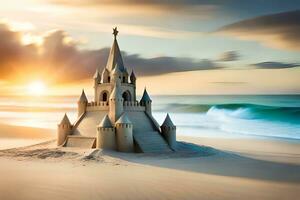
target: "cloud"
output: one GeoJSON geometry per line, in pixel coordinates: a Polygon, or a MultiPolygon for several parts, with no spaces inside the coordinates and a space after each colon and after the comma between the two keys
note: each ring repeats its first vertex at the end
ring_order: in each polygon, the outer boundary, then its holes
{"type": "Polygon", "coordinates": [[[218,61],[222,61],[224,62],[231,61],[235,61],[239,60],[240,56],[238,52],[236,51],[227,51],[220,55],[218,61]]]}
{"type": "Polygon", "coordinates": [[[189,0],[185,1],[179,0],[171,0],[173,1],[165,0],[107,0],[48,0],[50,3],[72,7],[91,8],[97,9],[102,11],[106,13],[110,16],[115,15],[123,15],[121,16],[130,15],[134,15],[139,14],[139,17],[144,16],[153,16],[151,17],[160,16],[171,16],[180,15],[186,17],[209,18],[212,16],[213,12],[217,10],[218,5],[222,1],[218,0],[215,0],[212,2],[205,0],[189,0]],[[109,12],[106,11],[109,10],[109,12]]]}
{"type": "MultiPolygon", "coordinates": [[[[18,80],[25,79],[29,80],[34,78],[45,79],[51,78],[53,82],[63,82],[74,81],[82,79],[91,78],[96,68],[103,68],[106,64],[107,59],[109,52],[109,47],[93,50],[80,49],[77,42],[70,37],[67,33],[61,30],[52,31],[42,36],[42,44],[33,43],[25,46],[22,42],[23,33],[11,30],[7,24],[0,24],[0,80],[15,79],[18,77],[18,80]]],[[[196,60],[191,58],[179,57],[166,57],[144,58],[137,54],[129,54],[122,51],[124,62],[129,69],[134,69],[137,75],[144,76],[164,74],[175,72],[218,69],[222,68],[213,61],[209,60],[196,60]]]]}
{"type": "Polygon", "coordinates": [[[145,75],[143,76],[152,75],[157,75],[175,72],[191,71],[204,70],[209,70],[222,68],[219,66],[214,62],[210,60],[206,59],[200,60],[198,61],[191,58],[177,57],[161,57],[151,58],[149,59],[143,58],[138,55],[127,55],[125,54],[124,58],[126,66],[131,66],[138,75],[145,75]]]}
{"type": "Polygon", "coordinates": [[[300,49],[300,10],[295,10],[297,11],[292,11],[275,14],[263,16],[258,17],[242,21],[225,26],[218,30],[217,33],[233,36],[242,39],[259,41],[268,46],[276,48],[299,51],[300,49]]]}
{"type": "Polygon", "coordinates": [[[299,67],[300,65],[300,63],[290,63],[274,62],[259,62],[261,63],[251,64],[254,66],[261,69],[279,69],[290,68],[299,67]]]}

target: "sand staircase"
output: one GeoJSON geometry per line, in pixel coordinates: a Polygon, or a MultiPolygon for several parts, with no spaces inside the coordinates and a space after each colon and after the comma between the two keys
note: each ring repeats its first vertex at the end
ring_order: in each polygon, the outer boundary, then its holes
{"type": "Polygon", "coordinates": [[[134,138],[141,151],[145,153],[166,152],[170,152],[172,151],[166,142],[162,137],[159,132],[155,131],[150,131],[152,132],[146,132],[138,133],[138,132],[134,134],[134,138]]]}

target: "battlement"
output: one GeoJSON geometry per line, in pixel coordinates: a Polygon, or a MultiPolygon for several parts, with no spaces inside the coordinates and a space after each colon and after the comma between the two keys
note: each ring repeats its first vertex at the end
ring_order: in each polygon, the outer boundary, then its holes
{"type": "Polygon", "coordinates": [[[140,102],[136,101],[125,101],[123,104],[124,108],[124,111],[145,111],[145,106],[141,105],[140,102]]]}
{"type": "Polygon", "coordinates": [[[90,111],[105,110],[109,110],[109,103],[106,101],[100,101],[98,102],[90,102],[87,104],[86,111],[90,111]]]}
{"type": "Polygon", "coordinates": [[[97,102],[91,102],[87,104],[87,107],[102,106],[109,106],[109,103],[106,101],[101,101],[97,102]]]}
{"type": "MultiPolygon", "coordinates": [[[[97,85],[110,86],[114,84],[114,82],[108,82],[102,83],[104,82],[98,82],[97,85]]],[[[123,82],[121,82],[121,86],[130,86],[131,87],[136,85],[133,83],[127,82],[129,83],[123,82]]]]}
{"type": "Polygon", "coordinates": [[[116,124],[116,127],[119,128],[131,128],[134,126],[131,124],[116,124]]]}
{"type": "Polygon", "coordinates": [[[108,131],[113,132],[115,131],[115,129],[113,126],[112,128],[108,127],[97,127],[97,130],[101,131],[100,130],[104,131],[108,131]]]}

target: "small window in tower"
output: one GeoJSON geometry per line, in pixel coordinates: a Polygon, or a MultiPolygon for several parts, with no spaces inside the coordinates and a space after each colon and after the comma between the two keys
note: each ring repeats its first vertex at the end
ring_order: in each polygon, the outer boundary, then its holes
{"type": "Polygon", "coordinates": [[[110,76],[108,76],[108,83],[110,83],[110,76]]]}
{"type": "Polygon", "coordinates": [[[124,84],[126,79],[124,75],[123,80],[123,82],[124,84]]]}
{"type": "Polygon", "coordinates": [[[107,101],[107,94],[108,93],[104,92],[102,98],[103,101],[107,101]]]}

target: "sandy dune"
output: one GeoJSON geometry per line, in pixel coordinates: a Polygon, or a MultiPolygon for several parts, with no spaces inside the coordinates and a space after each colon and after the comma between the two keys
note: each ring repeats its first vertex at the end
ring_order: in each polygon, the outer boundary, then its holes
{"type": "Polygon", "coordinates": [[[185,141],[181,146],[181,152],[161,155],[145,154],[131,154],[69,148],[55,148],[55,140],[28,147],[0,151],[0,199],[40,199],[149,199],[276,199],[296,199],[300,194],[300,148],[299,142],[271,140],[238,139],[240,140],[197,138],[179,138],[185,141]],[[216,148],[214,149],[192,144],[210,145],[216,148]]]}

